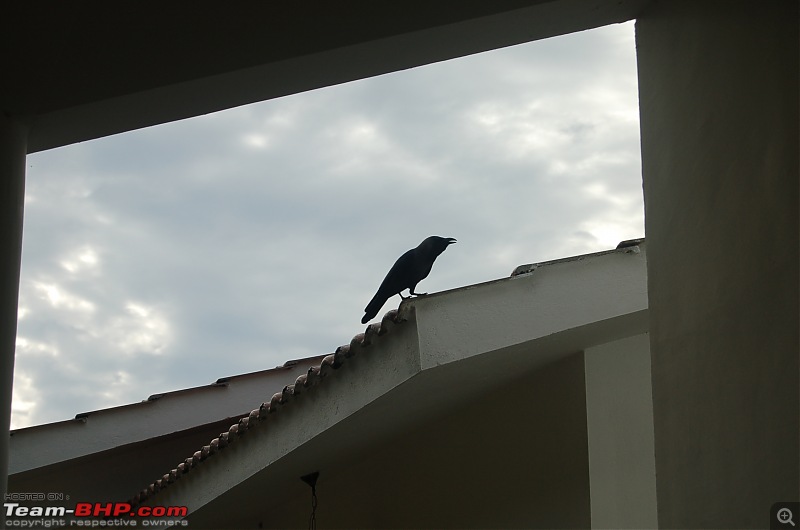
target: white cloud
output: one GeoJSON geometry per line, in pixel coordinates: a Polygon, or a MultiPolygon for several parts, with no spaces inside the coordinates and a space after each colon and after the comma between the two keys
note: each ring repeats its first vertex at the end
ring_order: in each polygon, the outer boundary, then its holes
{"type": "Polygon", "coordinates": [[[58,346],[41,341],[31,340],[18,335],[16,339],[16,351],[18,355],[44,355],[52,357],[57,357],[59,354],[58,346]]]}
{"type": "Polygon", "coordinates": [[[33,378],[16,369],[14,379],[14,384],[12,394],[12,406],[11,429],[16,429],[28,426],[34,423],[39,401],[40,403],[40,395],[36,388],[33,378]]]}
{"type": "Polygon", "coordinates": [[[126,397],[131,391],[131,386],[134,381],[133,377],[127,372],[122,370],[118,370],[108,375],[102,387],[100,395],[104,403],[111,405],[118,403],[126,397]]]}
{"type": "Polygon", "coordinates": [[[145,306],[138,303],[130,302],[125,305],[125,314],[114,317],[101,332],[99,336],[104,339],[110,347],[118,349],[127,354],[159,355],[167,351],[170,341],[170,326],[165,316],[155,308],[145,306]]]}
{"type": "Polygon", "coordinates": [[[90,246],[86,245],[71,252],[64,258],[60,261],[60,265],[69,272],[74,273],[84,272],[88,270],[95,269],[99,264],[99,256],[96,250],[90,246]]]}
{"type": "Polygon", "coordinates": [[[269,137],[263,134],[253,133],[252,134],[248,134],[243,137],[243,142],[248,146],[253,148],[260,149],[266,148],[269,144],[269,137]]]}
{"type": "Polygon", "coordinates": [[[62,287],[54,283],[34,282],[33,285],[38,292],[39,297],[47,302],[54,308],[82,312],[94,312],[95,306],[91,301],[84,299],[69,292],[62,287]]]}
{"type": "Polygon", "coordinates": [[[580,224],[580,229],[590,234],[597,243],[600,248],[614,248],[620,242],[624,240],[640,237],[642,233],[632,230],[632,223],[635,227],[635,220],[622,218],[618,218],[605,221],[592,220],[580,224]]]}

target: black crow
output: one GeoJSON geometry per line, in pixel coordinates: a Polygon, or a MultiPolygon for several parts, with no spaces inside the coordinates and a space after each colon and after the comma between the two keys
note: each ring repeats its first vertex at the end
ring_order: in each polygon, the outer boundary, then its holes
{"type": "Polygon", "coordinates": [[[404,253],[394,264],[381,284],[377,292],[365,309],[365,315],[361,321],[363,325],[376,316],[387,300],[395,294],[399,294],[403,299],[407,298],[402,295],[402,290],[409,289],[409,295],[423,295],[427,293],[415,293],[414,291],[418,283],[428,276],[435,260],[449,245],[455,243],[457,239],[435,236],[429,236],[419,246],[404,253]]]}

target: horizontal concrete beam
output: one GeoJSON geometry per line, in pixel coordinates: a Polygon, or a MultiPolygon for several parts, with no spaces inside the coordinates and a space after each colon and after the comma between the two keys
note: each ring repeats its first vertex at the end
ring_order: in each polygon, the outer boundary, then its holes
{"type": "MultiPolygon", "coordinates": [[[[484,352],[497,350],[621,316],[646,311],[648,307],[646,261],[646,245],[563,259],[532,266],[531,272],[503,280],[476,285],[454,291],[410,300],[407,304],[417,312],[422,369],[464,359],[484,352]]],[[[614,337],[603,337],[599,340],[610,340],[614,337]]]]}
{"type": "MultiPolygon", "coordinates": [[[[239,26],[213,25],[215,34],[228,28],[229,34],[220,36],[197,65],[195,54],[185,54],[185,45],[209,45],[192,31],[193,24],[182,21],[152,36],[156,41],[139,43],[153,54],[145,60],[123,42],[114,42],[109,45],[122,48],[118,54],[92,69],[97,60],[84,54],[99,53],[106,45],[83,47],[82,61],[70,63],[72,68],[57,91],[50,85],[35,84],[35,77],[19,75],[19,91],[0,95],[3,110],[31,121],[29,153],[200,115],[270,99],[535,40],[631,20],[641,11],[647,0],[508,0],[472,6],[454,2],[451,10],[437,3],[403,4],[402,16],[381,16],[369,10],[337,5],[336,15],[345,19],[349,30],[343,34],[338,19],[319,25],[317,33],[299,41],[290,34],[307,25],[315,11],[303,4],[303,14],[285,14],[287,23],[280,25],[263,13],[264,27],[241,34],[239,26]],[[129,55],[147,63],[148,68],[122,59],[129,55]],[[242,66],[240,56],[247,56],[248,66],[242,66]],[[167,67],[161,62],[178,55],[167,67]],[[286,33],[284,40],[269,34],[286,33]],[[416,9],[420,16],[407,16],[416,9]],[[25,87],[29,77],[34,85],[25,87]],[[85,102],[87,94],[97,95],[85,102]]],[[[93,16],[93,28],[104,25],[93,16]]],[[[207,17],[218,18],[213,9],[207,17]]],[[[58,47],[67,41],[53,41],[58,47]]]]}

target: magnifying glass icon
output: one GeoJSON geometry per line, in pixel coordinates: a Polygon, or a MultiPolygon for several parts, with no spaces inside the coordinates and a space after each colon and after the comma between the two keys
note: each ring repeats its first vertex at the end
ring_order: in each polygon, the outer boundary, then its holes
{"type": "Polygon", "coordinates": [[[777,513],[777,519],[780,523],[784,524],[789,523],[794,527],[796,526],[792,519],[793,518],[793,514],[791,510],[787,508],[781,508],[777,513]]]}

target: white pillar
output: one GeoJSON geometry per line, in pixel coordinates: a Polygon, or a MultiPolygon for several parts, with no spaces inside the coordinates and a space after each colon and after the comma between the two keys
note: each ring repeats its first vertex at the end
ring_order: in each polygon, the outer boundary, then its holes
{"type": "Polygon", "coordinates": [[[591,528],[657,528],[656,486],[649,336],[644,334],[589,348],[584,351],[591,508],[591,528]]]}
{"type": "Polygon", "coordinates": [[[21,258],[27,128],[23,125],[0,115],[0,480],[4,496],[7,486],[9,435],[14,363],[20,269],[21,258]]]}

